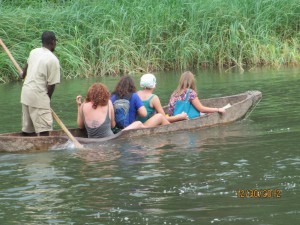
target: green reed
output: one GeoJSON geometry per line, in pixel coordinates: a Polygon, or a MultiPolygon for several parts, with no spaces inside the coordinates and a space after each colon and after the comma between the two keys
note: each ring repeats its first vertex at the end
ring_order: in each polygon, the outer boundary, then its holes
{"type": "MultiPolygon", "coordinates": [[[[62,73],[65,78],[85,77],[109,75],[115,75],[149,71],[197,69],[204,68],[236,69],[243,70],[258,66],[266,66],[279,67],[285,65],[299,65],[300,6],[297,0],[149,0],[106,0],[100,1],[76,0],[42,0],[38,1],[24,0],[0,1],[0,37],[8,47],[18,62],[23,66],[31,49],[40,46],[40,36],[43,30],[52,30],[56,33],[59,40],[56,51],[61,63],[62,73]]],[[[0,51],[0,83],[15,78],[17,73],[3,51],[0,51]]]]}

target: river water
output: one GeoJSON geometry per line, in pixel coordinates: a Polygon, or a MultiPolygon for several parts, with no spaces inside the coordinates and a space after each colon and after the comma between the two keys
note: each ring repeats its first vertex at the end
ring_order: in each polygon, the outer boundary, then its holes
{"type": "MultiPolygon", "coordinates": [[[[262,91],[264,97],[247,119],[229,125],[185,132],[143,137],[138,139],[118,140],[96,146],[90,146],[90,150],[78,150],[70,148],[42,153],[20,154],[0,154],[0,224],[164,224],[168,225],[185,224],[259,224],[264,225],[299,224],[300,218],[299,186],[300,182],[300,161],[299,138],[300,134],[299,103],[300,94],[299,90],[300,76],[297,69],[282,69],[278,70],[254,70],[241,74],[232,72],[222,73],[216,71],[196,73],[199,99],[234,94],[254,89],[262,91]]],[[[104,82],[111,91],[119,78],[95,78],[82,80],[64,80],[55,90],[52,107],[67,127],[76,127],[76,109],[75,98],[77,94],[85,95],[87,88],[95,81],[104,82]]],[[[20,131],[21,109],[19,99],[22,82],[0,85],[0,133],[20,131]]],[[[179,73],[156,74],[158,82],[156,93],[160,96],[162,103],[166,104],[172,91],[177,85],[179,73]]],[[[135,77],[137,85],[139,77],[135,77]]]]}

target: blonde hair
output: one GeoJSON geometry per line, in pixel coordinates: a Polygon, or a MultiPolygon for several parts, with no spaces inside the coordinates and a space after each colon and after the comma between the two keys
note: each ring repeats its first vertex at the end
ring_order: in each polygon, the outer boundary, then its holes
{"type": "Polygon", "coordinates": [[[191,89],[197,92],[196,87],[194,74],[192,73],[193,72],[187,71],[183,73],[182,74],[180,78],[179,84],[177,88],[174,92],[173,94],[177,95],[181,95],[186,89],[191,89]]]}

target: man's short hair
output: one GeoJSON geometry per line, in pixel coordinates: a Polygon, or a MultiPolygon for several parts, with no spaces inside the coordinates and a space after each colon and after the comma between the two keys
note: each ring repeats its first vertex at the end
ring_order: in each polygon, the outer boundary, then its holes
{"type": "Polygon", "coordinates": [[[42,33],[42,38],[41,36],[42,44],[44,44],[48,45],[54,43],[52,42],[57,40],[55,36],[55,33],[51,31],[46,31],[42,33]]]}

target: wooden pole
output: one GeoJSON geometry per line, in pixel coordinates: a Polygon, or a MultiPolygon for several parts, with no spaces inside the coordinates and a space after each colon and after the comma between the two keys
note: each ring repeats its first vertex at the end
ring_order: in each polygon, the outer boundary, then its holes
{"type": "Polygon", "coordinates": [[[20,73],[22,73],[22,69],[21,68],[15,60],[14,58],[6,46],[3,42],[1,38],[0,40],[0,43],[4,50],[6,52],[10,59],[11,60],[18,71],[20,73]]]}
{"type": "Polygon", "coordinates": [[[76,148],[83,148],[83,147],[77,140],[70,132],[63,123],[54,111],[51,108],[53,118],[55,119],[58,124],[59,124],[62,129],[73,142],[76,148]]]}

